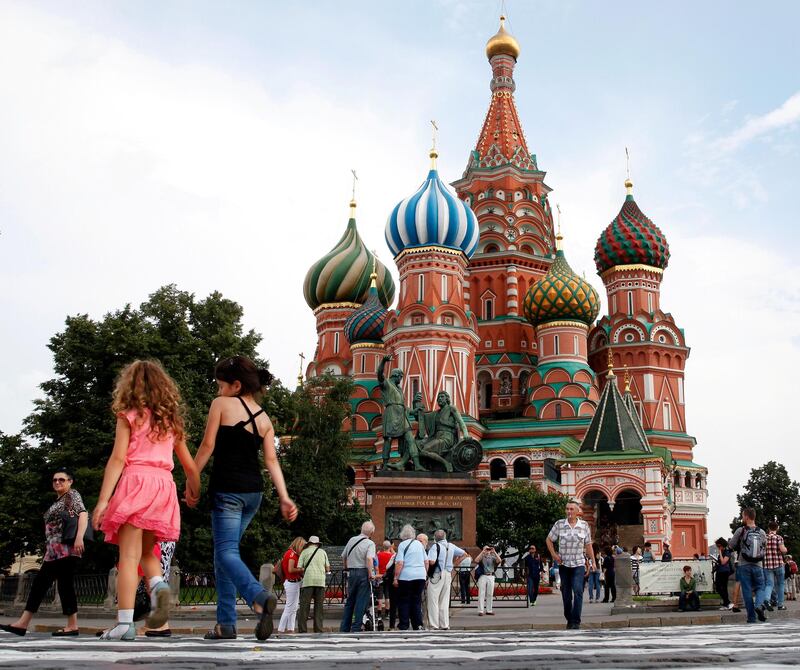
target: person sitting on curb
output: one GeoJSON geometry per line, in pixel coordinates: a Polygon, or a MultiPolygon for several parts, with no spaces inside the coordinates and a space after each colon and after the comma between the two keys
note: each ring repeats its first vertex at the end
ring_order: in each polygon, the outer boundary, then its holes
{"type": "Polygon", "coordinates": [[[698,611],[700,608],[700,600],[696,588],[696,580],[692,574],[692,568],[686,564],[683,569],[683,575],[679,582],[680,587],[679,604],[679,611],[684,612],[688,609],[691,611],[698,611]]]}

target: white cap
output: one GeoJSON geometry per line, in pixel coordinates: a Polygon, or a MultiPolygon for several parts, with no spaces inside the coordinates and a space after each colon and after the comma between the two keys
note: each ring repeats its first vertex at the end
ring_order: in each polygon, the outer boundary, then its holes
{"type": "Polygon", "coordinates": [[[318,536],[314,535],[311,535],[308,541],[309,544],[320,544],[320,540],[318,536]]]}

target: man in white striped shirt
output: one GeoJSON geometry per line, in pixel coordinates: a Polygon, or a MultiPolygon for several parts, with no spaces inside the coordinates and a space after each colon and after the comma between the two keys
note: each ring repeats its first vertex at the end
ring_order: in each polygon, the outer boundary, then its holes
{"type": "Polygon", "coordinates": [[[568,629],[580,629],[584,586],[585,554],[591,561],[595,560],[590,529],[586,522],[578,518],[580,508],[577,502],[571,500],[566,507],[567,517],[556,522],[547,537],[546,543],[553,560],[558,562],[564,613],[568,629]],[[557,540],[559,548],[557,553],[554,544],[557,540]]]}

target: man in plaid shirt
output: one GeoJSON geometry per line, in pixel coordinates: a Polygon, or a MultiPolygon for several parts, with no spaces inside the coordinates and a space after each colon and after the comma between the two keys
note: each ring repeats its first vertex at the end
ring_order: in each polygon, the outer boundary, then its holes
{"type": "Polygon", "coordinates": [[[768,534],[767,534],[763,567],[766,585],[765,592],[765,606],[772,611],[771,601],[775,600],[779,610],[785,610],[784,599],[784,563],[783,556],[788,551],[781,536],[776,533],[780,526],[777,522],[773,521],[768,524],[768,534]]]}
{"type": "Polygon", "coordinates": [[[567,517],[556,522],[547,537],[546,543],[553,560],[558,563],[561,583],[561,591],[565,618],[567,622],[566,629],[580,629],[584,586],[585,556],[587,554],[591,562],[595,561],[590,528],[586,522],[578,518],[579,506],[577,502],[571,500],[566,507],[567,517]],[[560,550],[556,552],[554,544],[557,540],[560,550]]]}

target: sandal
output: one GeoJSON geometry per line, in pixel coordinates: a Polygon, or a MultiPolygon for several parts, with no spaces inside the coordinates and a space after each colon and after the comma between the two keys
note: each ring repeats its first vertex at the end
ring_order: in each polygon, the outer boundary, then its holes
{"type": "Polygon", "coordinates": [[[0,624],[0,630],[19,636],[24,636],[27,632],[26,628],[19,627],[8,624],[0,624]]]}
{"type": "Polygon", "coordinates": [[[162,581],[155,586],[151,594],[151,603],[155,603],[151,610],[150,614],[146,620],[146,628],[153,629],[161,628],[168,620],[171,603],[171,595],[169,586],[166,582],[162,581]]]}
{"type": "Polygon", "coordinates": [[[106,641],[134,641],[136,638],[136,629],[134,623],[129,623],[117,622],[115,626],[110,629],[105,631],[100,635],[99,639],[106,641]],[[119,637],[111,637],[109,634],[119,626],[128,626],[128,629],[119,637]]]}
{"type": "Polygon", "coordinates": [[[233,639],[237,638],[236,628],[233,626],[220,624],[216,624],[214,628],[210,630],[204,635],[204,639],[210,640],[233,639]]]}
{"type": "Polygon", "coordinates": [[[58,630],[51,633],[52,637],[77,637],[80,633],[79,629],[73,629],[67,630],[62,628],[58,630]]]}
{"type": "Polygon", "coordinates": [[[171,629],[164,629],[162,630],[148,630],[144,632],[145,637],[156,638],[167,638],[172,636],[171,629]]]}

